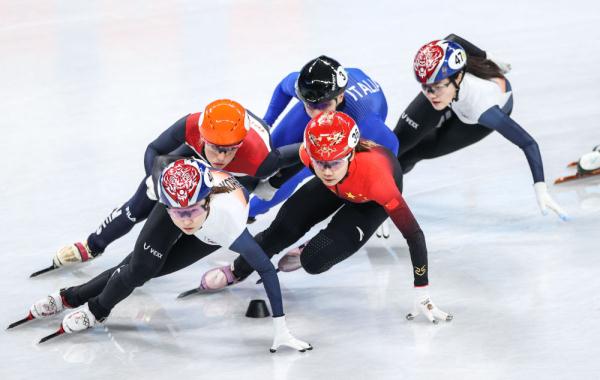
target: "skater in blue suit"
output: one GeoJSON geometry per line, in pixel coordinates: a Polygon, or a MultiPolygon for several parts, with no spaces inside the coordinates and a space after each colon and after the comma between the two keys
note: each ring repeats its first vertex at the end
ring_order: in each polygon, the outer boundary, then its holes
{"type": "MultiPolygon", "coordinates": [[[[387,113],[387,102],[381,86],[358,68],[345,69],[335,60],[326,56],[321,56],[310,61],[298,72],[293,72],[286,76],[275,89],[263,120],[272,127],[293,97],[299,100],[272,131],[272,145],[278,147],[302,141],[303,132],[309,120],[320,112],[336,110],[344,112],[355,120],[363,137],[386,147],[394,153],[398,153],[399,145],[396,136],[385,124],[387,113]]],[[[270,179],[267,183],[275,193],[272,199],[268,201],[255,197],[251,200],[250,207],[249,222],[254,221],[256,216],[265,213],[272,207],[286,199],[291,195],[300,182],[312,175],[309,170],[300,166],[286,169],[279,175],[270,179]]]]}

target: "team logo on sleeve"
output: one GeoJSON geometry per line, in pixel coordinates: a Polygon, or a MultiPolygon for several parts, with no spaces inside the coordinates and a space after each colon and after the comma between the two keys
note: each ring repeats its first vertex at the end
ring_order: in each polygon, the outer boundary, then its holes
{"type": "Polygon", "coordinates": [[[200,171],[194,166],[186,164],[181,160],[165,172],[162,179],[162,186],[165,192],[170,198],[178,203],[182,207],[187,207],[188,205],[189,199],[193,199],[194,194],[201,186],[200,171]]]}
{"type": "Polygon", "coordinates": [[[414,268],[415,274],[419,276],[423,276],[427,271],[426,265],[421,266],[423,267],[419,267],[415,266],[414,268]]]}
{"type": "Polygon", "coordinates": [[[419,50],[414,62],[414,69],[416,74],[419,78],[424,79],[429,78],[437,68],[439,63],[444,57],[444,50],[439,46],[437,44],[438,41],[434,41],[419,50]]]}

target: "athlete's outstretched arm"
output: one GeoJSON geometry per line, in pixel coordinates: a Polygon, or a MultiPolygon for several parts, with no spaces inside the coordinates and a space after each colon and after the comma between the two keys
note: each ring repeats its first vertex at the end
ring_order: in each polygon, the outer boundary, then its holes
{"type": "Polygon", "coordinates": [[[478,121],[482,125],[497,131],[508,140],[522,149],[528,161],[534,182],[543,182],[544,178],[543,163],[538,145],[534,138],[530,135],[517,123],[507,114],[501,110],[498,106],[494,106],[482,114],[478,121]]]}
{"type": "Polygon", "coordinates": [[[299,164],[300,160],[298,154],[301,143],[296,143],[294,144],[286,145],[272,150],[261,164],[257,170],[255,177],[262,178],[270,177],[281,169],[299,164]]]}
{"type": "Polygon", "coordinates": [[[267,110],[263,119],[268,124],[272,126],[291,100],[295,95],[295,83],[299,73],[294,71],[284,78],[277,86],[274,91],[267,110]]]}
{"type": "Polygon", "coordinates": [[[428,261],[426,244],[424,234],[414,216],[398,190],[392,198],[383,205],[386,211],[407,242],[413,267],[414,283],[416,287],[428,285],[428,261]]]}
{"type": "Polygon", "coordinates": [[[413,269],[415,292],[414,310],[406,316],[410,320],[422,313],[431,323],[437,323],[437,319],[449,321],[454,317],[436,307],[431,300],[427,288],[429,271],[427,257],[427,251],[424,234],[410,209],[404,200],[401,193],[402,171],[395,157],[390,152],[388,160],[390,164],[384,172],[378,174],[378,182],[373,184],[374,200],[383,207],[407,241],[409,248],[413,269]]]}
{"type": "Polygon", "coordinates": [[[280,286],[275,268],[269,259],[267,255],[254,239],[246,228],[241,235],[233,242],[229,248],[233,251],[240,254],[258,273],[261,277],[263,281],[264,287],[270,302],[274,317],[279,317],[284,315],[280,286]]]}
{"type": "Polygon", "coordinates": [[[288,145],[272,150],[257,170],[255,177],[262,178],[255,187],[253,191],[255,195],[264,200],[271,200],[277,191],[285,181],[292,177],[304,167],[300,163],[298,151],[301,143],[297,143],[288,145]]]}
{"type": "Polygon", "coordinates": [[[162,133],[153,141],[149,144],[145,152],[144,163],[145,170],[147,175],[151,175],[152,167],[156,156],[170,153],[184,143],[185,143],[185,132],[186,122],[188,114],[177,121],[170,127],[162,133]]]}
{"type": "Polygon", "coordinates": [[[267,255],[254,239],[246,228],[242,233],[232,244],[229,248],[233,251],[238,253],[259,273],[271,305],[275,330],[275,335],[271,351],[274,352],[282,345],[287,346],[302,351],[313,349],[311,345],[292,336],[287,328],[284,316],[281,292],[276,270],[267,255]]]}
{"type": "Polygon", "coordinates": [[[494,106],[483,113],[478,121],[481,125],[498,131],[500,134],[523,150],[529,164],[534,183],[534,187],[539,207],[544,215],[550,207],[561,219],[566,220],[567,216],[566,212],[552,199],[547,190],[547,187],[544,181],[543,163],[537,142],[517,123],[508,115],[501,110],[498,106],[494,106]]]}

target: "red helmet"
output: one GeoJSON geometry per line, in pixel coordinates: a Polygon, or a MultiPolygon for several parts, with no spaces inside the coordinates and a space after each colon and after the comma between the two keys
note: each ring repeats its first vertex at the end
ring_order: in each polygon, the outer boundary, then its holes
{"type": "Polygon", "coordinates": [[[200,135],[207,141],[215,145],[225,146],[239,144],[247,135],[249,128],[249,124],[246,111],[243,106],[233,100],[225,99],[219,99],[208,104],[201,116],[199,121],[200,135]]]}
{"type": "Polygon", "coordinates": [[[360,132],[355,122],[351,117],[344,113],[336,111],[329,111],[320,114],[313,118],[308,124],[304,132],[304,145],[309,156],[313,159],[319,161],[329,161],[338,160],[347,156],[351,153],[358,143],[360,138],[360,132]]]}

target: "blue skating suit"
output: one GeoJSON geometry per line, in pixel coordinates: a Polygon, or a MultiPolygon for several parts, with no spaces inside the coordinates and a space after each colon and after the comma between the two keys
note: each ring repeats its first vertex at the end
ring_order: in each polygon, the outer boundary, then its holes
{"type": "MultiPolygon", "coordinates": [[[[386,147],[396,154],[399,146],[396,136],[385,124],[387,113],[387,102],[381,87],[361,70],[356,68],[346,68],[349,79],[345,92],[344,100],[337,110],[348,114],[356,121],[361,133],[361,137],[372,140],[386,147]]],[[[274,148],[294,143],[302,142],[304,130],[310,119],[304,108],[302,102],[298,101],[271,132],[272,144],[274,148]]],[[[293,72],[285,77],[275,89],[267,111],[263,119],[268,124],[272,126],[291,100],[296,97],[295,84],[300,72],[293,72]]],[[[299,183],[312,174],[306,167],[285,183],[276,193],[271,201],[265,201],[253,196],[250,205],[250,217],[265,213],[272,207],[286,199],[291,195],[299,183]]]]}

